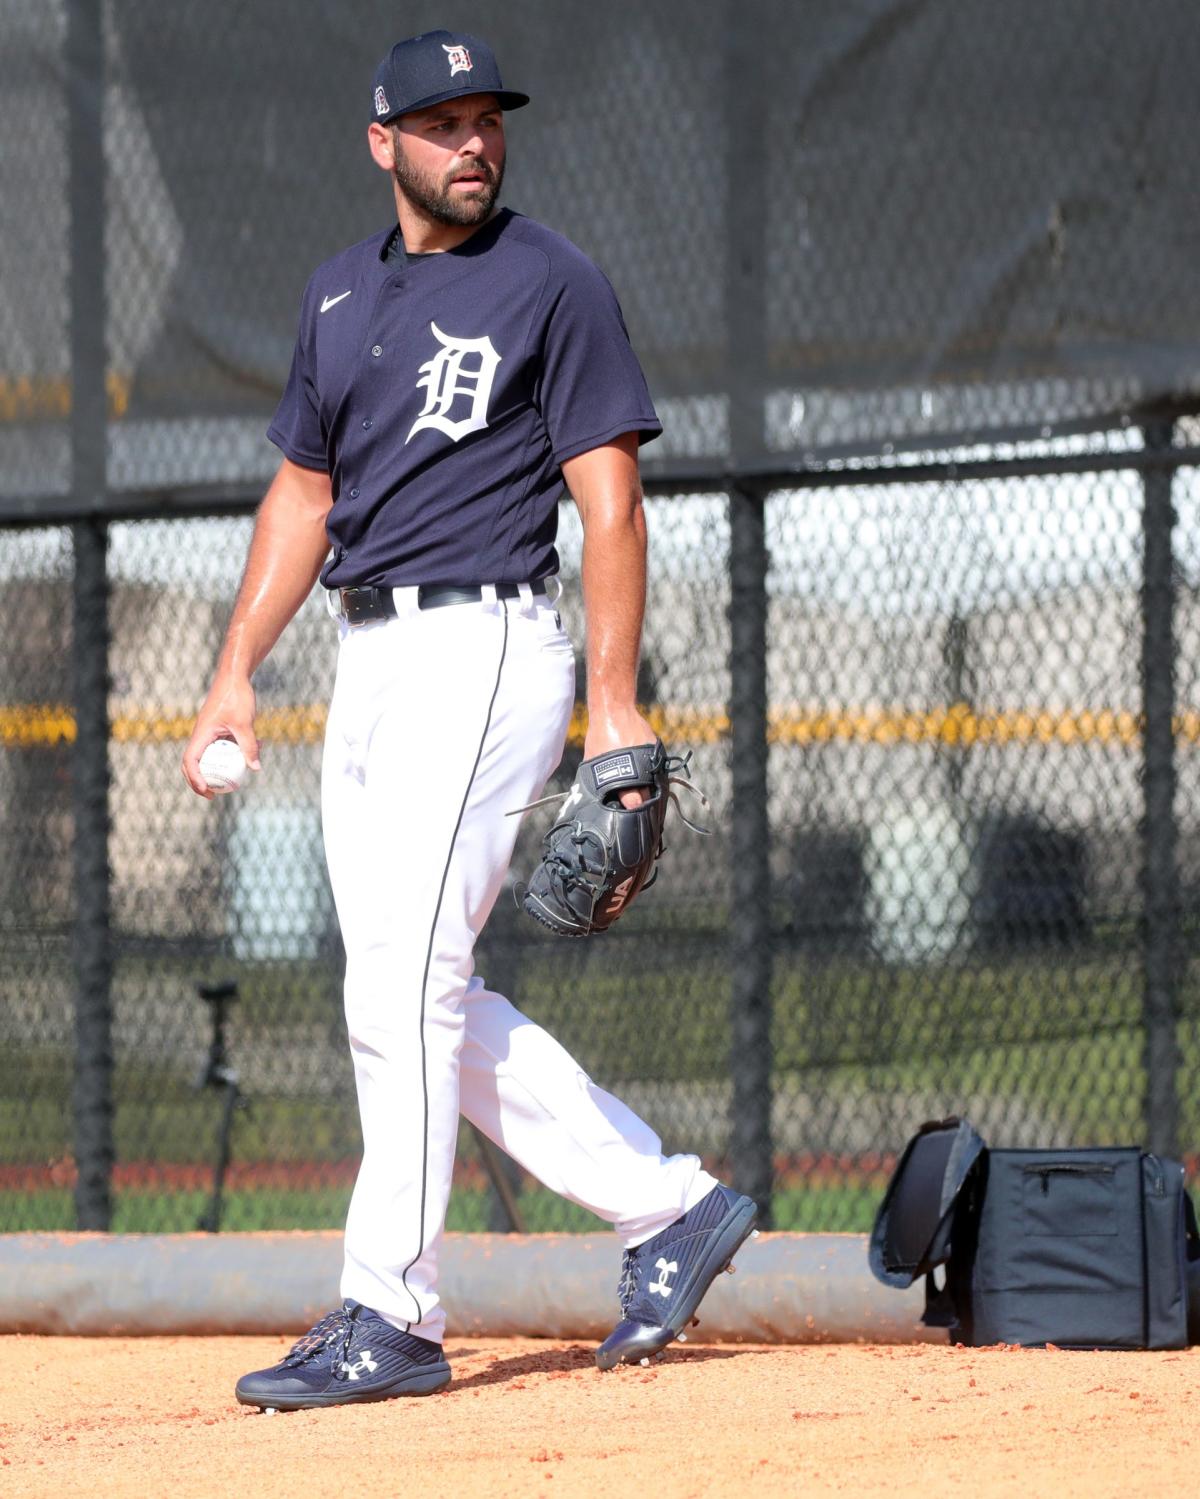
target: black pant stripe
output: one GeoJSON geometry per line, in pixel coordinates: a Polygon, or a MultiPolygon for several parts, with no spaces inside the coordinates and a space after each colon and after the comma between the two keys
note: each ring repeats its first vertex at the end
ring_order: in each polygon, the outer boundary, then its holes
{"type": "Polygon", "coordinates": [[[445,862],[430,930],[422,981],[419,1029],[421,1053],[421,1080],[423,1099],[423,1130],[422,1175],[419,1221],[419,1242],[417,1250],[402,1272],[401,1280],[404,1287],[413,1298],[417,1322],[421,1320],[421,1307],[407,1285],[407,1274],[421,1256],[424,1248],[424,1222],[428,1177],[428,1135],[429,1101],[426,1067],[425,1014],[428,980],[435,934],[446,884],[456,842],[487,737],[500,685],[507,651],[508,629],[508,610],[506,601],[501,600],[504,612],[504,631],[496,677],[477,751],[455,824],[445,862]]]}

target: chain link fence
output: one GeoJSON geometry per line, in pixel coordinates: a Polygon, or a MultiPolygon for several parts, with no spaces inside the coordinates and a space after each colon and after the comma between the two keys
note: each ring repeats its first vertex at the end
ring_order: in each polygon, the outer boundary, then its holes
{"type": "MultiPolygon", "coordinates": [[[[673,830],[661,880],[607,938],[558,944],[502,899],[478,946],[478,968],[661,1132],[759,1196],[780,1228],[864,1229],[897,1149],[924,1118],[964,1111],[994,1144],[1145,1142],[1195,1159],[1200,1109],[1190,1078],[1200,1044],[1200,448],[1194,240],[1197,19],[1183,0],[1113,3],[811,7],[705,0],[689,9],[616,0],[602,8],[508,0],[460,18],[495,43],[507,80],[535,98],[511,123],[507,201],[576,238],[614,279],[667,430],[646,461],[652,576],[639,697],[714,804],[711,839],[673,830]]],[[[355,33],[327,6],[152,10],[143,0],[12,0],[0,18],[0,190],[39,213],[5,215],[0,314],[0,840],[0,1230],[89,1226],[162,1231],[208,1226],[227,1110],[223,1227],[339,1227],[360,1147],[339,989],[342,955],[322,858],[317,777],[335,637],[319,597],[310,599],[257,676],[265,770],[240,794],[201,804],[184,786],[177,762],[212,670],[250,536],[249,508],[276,461],[262,431],[286,372],[303,279],[324,256],[379,227],[387,195],[360,160],[370,74],[397,26],[388,6],[358,6],[355,33]]],[[[505,1227],[510,1220],[476,1138],[463,1131],[450,1227],[505,1227]]],[[[514,1176],[518,1212],[527,1228],[584,1227],[587,1215],[514,1176]]],[[[565,621],[581,643],[578,519],[563,506],[565,621]]],[[[556,784],[567,787],[584,739],[581,699],[556,784]]],[[[513,876],[531,867],[543,823],[530,814],[513,876]]],[[[415,4],[402,29],[443,23],[435,5],[415,4]]]]}
{"type": "MultiPolygon", "coordinates": [[[[771,1002],[770,1117],[775,1222],[790,1227],[863,1228],[896,1148],[923,1118],[965,1111],[995,1143],[1116,1142],[1147,1133],[1147,1070],[1141,475],[1116,468],[1098,473],[954,482],[839,484],[767,497],[771,1002]]],[[[339,1224],[355,1172],[358,1127],[339,994],[340,948],[321,856],[318,796],[320,742],[334,659],[334,632],[319,600],[309,600],[258,679],[265,770],[246,791],[205,805],[185,789],[177,758],[212,667],[249,535],[248,519],[116,522],[109,542],[114,1104],[114,1228],[183,1229],[197,1226],[208,1204],[220,1125],[221,1091],[201,1088],[213,1017],[197,986],[235,980],[227,1040],[246,1105],[235,1114],[224,1218],[231,1227],[339,1224]]],[[[695,749],[694,776],[715,804],[712,840],[675,832],[660,883],[605,940],[559,944],[502,900],[480,943],[479,971],[563,1040],[591,1073],[651,1120],[670,1148],[692,1148],[728,1171],[737,1056],[731,1052],[731,769],[728,514],[723,495],[685,495],[649,500],[653,574],[640,695],[666,734],[695,749]]],[[[73,1029],[69,537],[60,529],[0,532],[9,641],[3,672],[4,967],[0,1077],[0,1219],[6,1228],[63,1227],[73,1223],[71,1088],[73,1029]]],[[[1200,1005],[1200,840],[1196,645],[1200,644],[1200,475],[1176,473],[1178,676],[1176,715],[1178,1148],[1191,1151],[1200,1133],[1191,1075],[1200,1005]]],[[[474,1140],[465,1136],[452,1223],[483,1228],[498,1218],[474,1140]]],[[[530,1226],[578,1226],[582,1216],[526,1181],[518,1197],[530,1226]]],[[[565,615],[579,639],[578,523],[564,512],[565,615]]],[[[541,826],[528,817],[513,870],[530,867],[541,826]]],[[[582,744],[578,718],[557,781],[565,789],[582,744]]]]}

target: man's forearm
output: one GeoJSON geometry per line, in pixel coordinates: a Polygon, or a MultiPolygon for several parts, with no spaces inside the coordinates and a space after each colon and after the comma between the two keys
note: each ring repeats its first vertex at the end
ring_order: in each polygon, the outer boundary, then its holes
{"type": "Polygon", "coordinates": [[[286,464],[280,470],[260,506],[239,592],[218,662],[217,677],[230,676],[249,679],[268,654],[313,587],[328,549],[325,526],[329,506],[327,477],[286,464]]]}
{"type": "Polygon", "coordinates": [[[646,529],[637,464],[637,438],[632,434],[564,463],[562,471],[583,519],[584,534],[582,577],[587,628],[588,728],[585,752],[589,757],[622,745],[650,741],[654,732],[637,709],[637,676],[646,589],[646,529]]]}
{"type": "Polygon", "coordinates": [[[241,585],[210,689],[196,721],[181,764],[185,778],[197,793],[210,799],[213,793],[199,769],[199,759],[207,745],[218,738],[233,738],[252,769],[258,769],[258,744],[254,728],[255,698],[251,678],[313,586],[328,548],[325,525],[332,499],[329,476],[283,461],[259,511],[241,585]]]}
{"type": "Polygon", "coordinates": [[[641,502],[626,508],[594,509],[585,530],[582,564],[582,581],[587,623],[587,676],[589,717],[605,719],[636,706],[637,675],[645,602],[646,572],[646,531],[641,502]]]}

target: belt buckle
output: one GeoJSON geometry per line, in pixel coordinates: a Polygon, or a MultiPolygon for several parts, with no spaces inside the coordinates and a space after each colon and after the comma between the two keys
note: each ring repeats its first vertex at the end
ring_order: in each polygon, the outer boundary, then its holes
{"type": "Polygon", "coordinates": [[[374,590],[369,587],[350,586],[339,589],[342,616],[350,629],[360,628],[375,616],[370,606],[374,603],[374,590]]]}

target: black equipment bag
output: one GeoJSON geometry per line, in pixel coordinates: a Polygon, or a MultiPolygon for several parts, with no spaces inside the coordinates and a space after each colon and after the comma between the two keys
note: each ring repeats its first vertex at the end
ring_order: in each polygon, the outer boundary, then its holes
{"type": "Polygon", "coordinates": [[[907,1147],[889,1183],[871,1235],[870,1268],[885,1284],[904,1287],[925,1276],[927,1325],[948,1327],[950,1339],[977,1347],[999,1343],[1077,1348],[1163,1349],[1187,1347],[1189,1339],[1189,1279],[1196,1311],[1200,1311],[1200,1236],[1180,1163],[1130,1148],[990,1150],[967,1122],[953,1118],[923,1126],[907,1147]],[[944,1266],[944,1284],[938,1287],[933,1272],[944,1266]]]}

